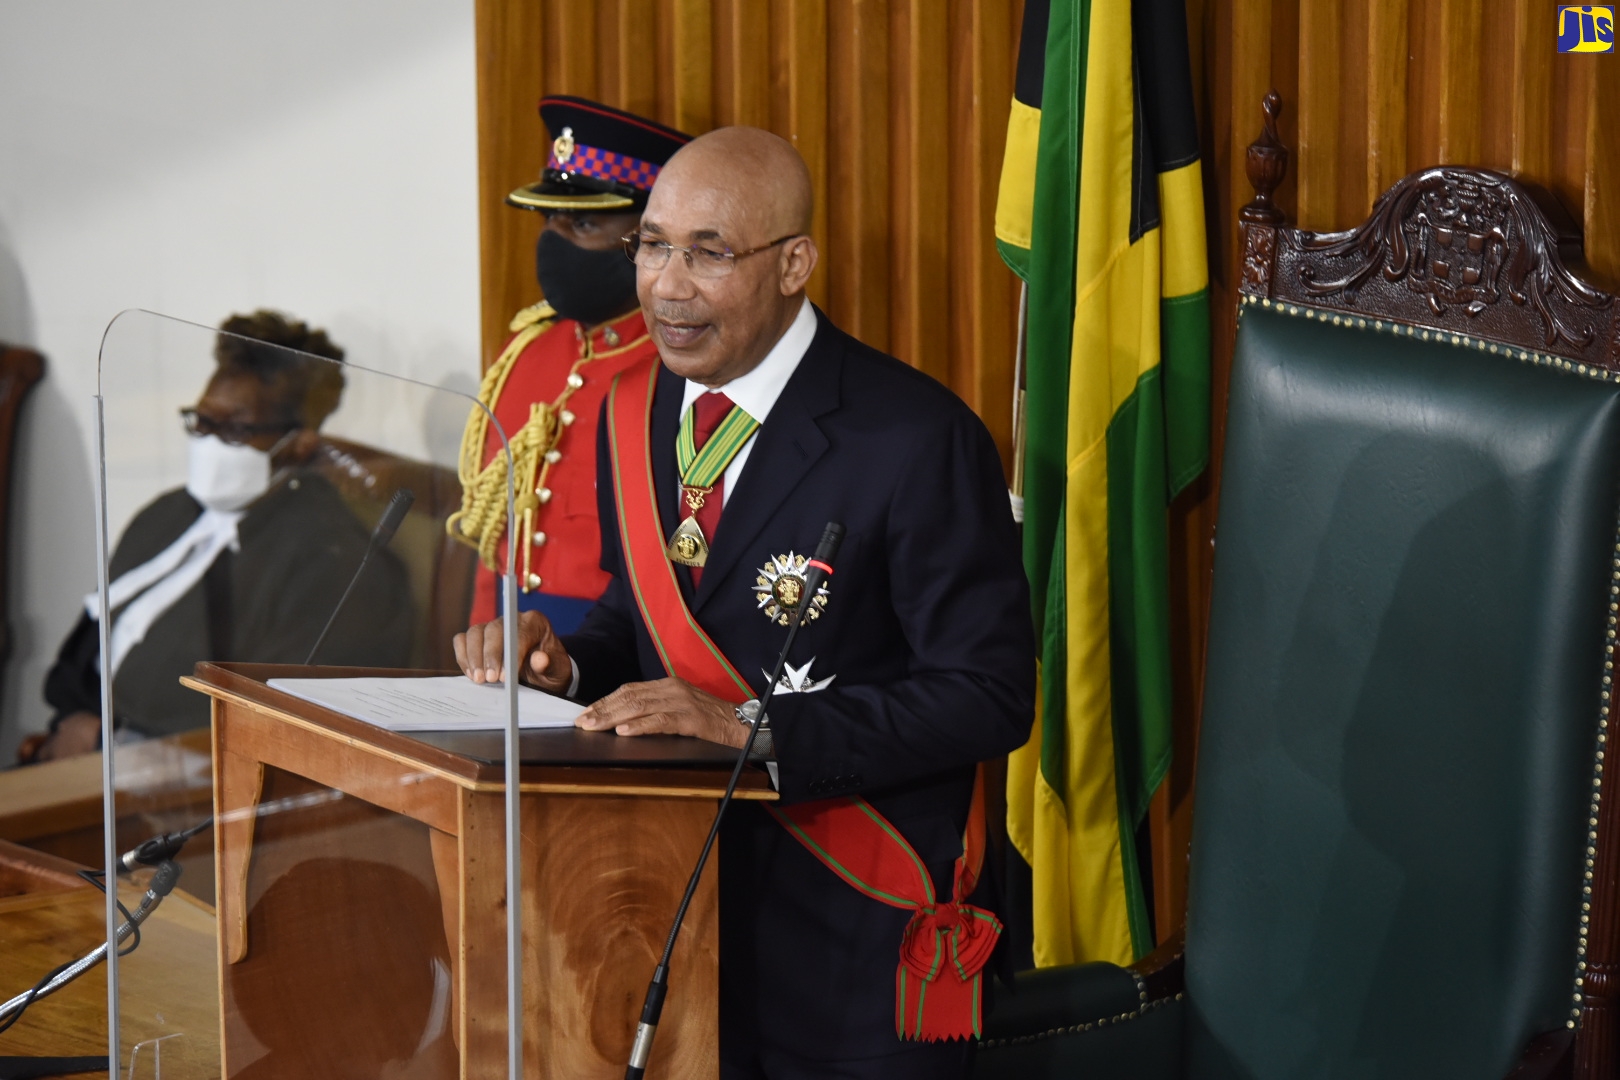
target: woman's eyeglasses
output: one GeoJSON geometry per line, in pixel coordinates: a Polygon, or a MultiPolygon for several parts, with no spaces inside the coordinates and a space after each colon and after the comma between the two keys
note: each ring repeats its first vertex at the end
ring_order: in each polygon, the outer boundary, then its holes
{"type": "Polygon", "coordinates": [[[184,407],[179,410],[186,432],[195,436],[214,436],[231,445],[243,445],[260,435],[282,435],[301,426],[297,421],[285,421],[270,423],[249,423],[237,421],[221,421],[200,412],[194,407],[184,407]]]}

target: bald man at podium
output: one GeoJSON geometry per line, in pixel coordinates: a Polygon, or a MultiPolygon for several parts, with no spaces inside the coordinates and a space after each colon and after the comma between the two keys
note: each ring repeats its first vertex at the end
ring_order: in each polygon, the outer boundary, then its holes
{"type": "MultiPolygon", "coordinates": [[[[790,144],[759,129],[727,128],[702,136],[678,151],[659,174],[638,230],[624,240],[658,358],[620,374],[602,407],[597,487],[608,587],[575,633],[558,636],[541,613],[524,611],[515,623],[524,682],[591,703],[577,724],[626,736],[675,732],[739,748],[796,610],[805,620],[758,735],[779,773],[780,804],[732,804],[721,834],[720,1048],[723,1078],[963,1077],[980,1020],[987,963],[1001,934],[991,899],[974,894],[983,856],[982,763],[1024,744],[1032,722],[1036,660],[1027,587],[999,458],[988,431],[963,402],[931,378],[843,334],[804,295],[816,262],[809,171],[790,144]],[[807,557],[830,520],[848,529],[831,581],[811,596],[803,586],[807,557]]],[[[456,637],[457,658],[474,681],[500,680],[504,624],[495,619],[456,637]]]]}

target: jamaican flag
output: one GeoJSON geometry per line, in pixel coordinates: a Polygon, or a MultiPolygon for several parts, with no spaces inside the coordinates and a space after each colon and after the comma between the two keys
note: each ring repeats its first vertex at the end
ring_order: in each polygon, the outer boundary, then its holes
{"type": "Polygon", "coordinates": [[[1034,958],[1038,966],[1095,960],[1129,963],[1153,947],[1134,837],[1171,757],[1167,504],[1207,464],[1209,423],[1209,329],[1203,205],[1183,0],[1028,0],[996,217],[998,249],[1028,286],[1024,483],[1024,551],[1042,647],[1041,699],[1034,735],[1009,763],[1008,834],[1032,871],[1034,958]]]}

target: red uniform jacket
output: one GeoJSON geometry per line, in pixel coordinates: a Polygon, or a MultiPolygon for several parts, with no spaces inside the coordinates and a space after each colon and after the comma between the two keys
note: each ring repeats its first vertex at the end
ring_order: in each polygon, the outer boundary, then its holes
{"type": "MultiPolygon", "coordinates": [[[[639,310],[589,332],[577,321],[560,319],[532,341],[517,359],[492,410],[507,436],[514,435],[529,419],[532,402],[552,403],[563,393],[572,370],[584,381],[569,397],[555,449],[557,454],[536,494],[541,501],[534,521],[527,578],[521,549],[518,553],[519,588],[594,601],[606,586],[609,576],[600,569],[600,534],[597,514],[595,453],[600,406],[614,375],[657,354],[639,310]]],[[[471,619],[474,624],[495,618],[497,578],[489,569],[479,566],[471,619]]],[[[486,436],[482,463],[487,464],[501,448],[501,439],[492,427],[486,436]]],[[[505,565],[505,541],[499,547],[500,564],[505,565]]]]}

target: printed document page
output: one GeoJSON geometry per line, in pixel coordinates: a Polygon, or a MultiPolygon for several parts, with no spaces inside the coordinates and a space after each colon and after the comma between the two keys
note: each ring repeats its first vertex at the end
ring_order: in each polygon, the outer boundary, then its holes
{"type": "MultiPolygon", "coordinates": [[[[271,688],[395,732],[505,729],[507,713],[507,694],[503,684],[476,684],[462,675],[437,677],[277,678],[268,681],[271,688]]],[[[524,686],[519,687],[519,724],[524,729],[569,727],[586,706],[524,686]]]]}

